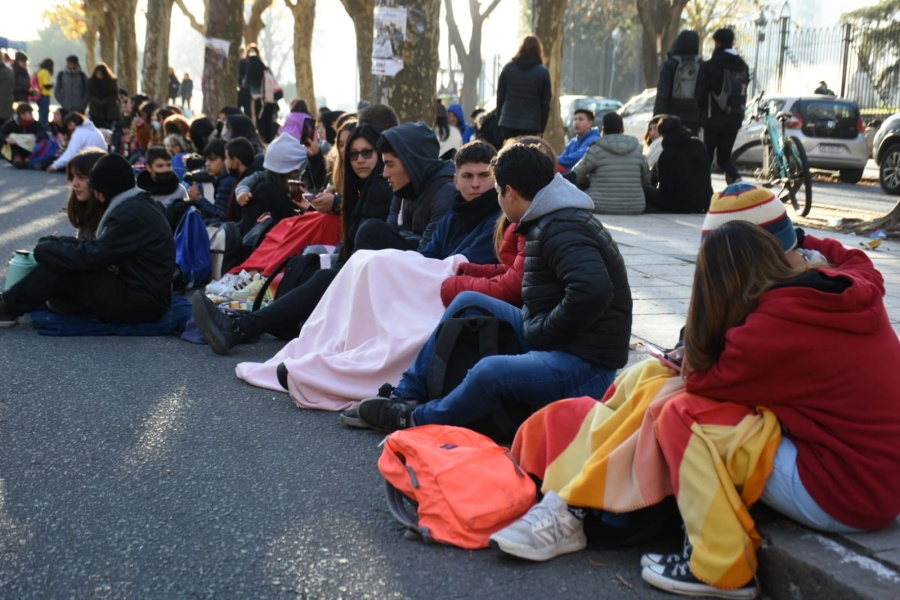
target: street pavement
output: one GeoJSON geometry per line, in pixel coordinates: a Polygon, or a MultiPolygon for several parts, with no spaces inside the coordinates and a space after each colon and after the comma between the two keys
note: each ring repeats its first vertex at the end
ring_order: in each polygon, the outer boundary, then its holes
{"type": "MultiPolygon", "coordinates": [[[[639,557],[642,552],[679,549],[680,539],[613,552],[589,550],[541,564],[527,564],[490,550],[473,552],[407,540],[386,509],[377,462],[382,435],[341,427],[335,414],[297,410],[285,395],[249,386],[234,377],[234,366],[240,361],[268,359],[283,343],[270,339],[237,348],[225,358],[175,338],[54,338],[40,336],[26,324],[0,331],[0,507],[0,599],[63,598],[550,598],[667,598],[640,580],[639,557]]],[[[602,216],[625,256],[635,300],[632,363],[646,356],[639,341],[674,344],[686,313],[702,216],[647,215],[631,217],[602,216]]],[[[72,231],[60,209],[66,199],[62,176],[15,171],[4,164],[0,169],[0,275],[14,248],[30,248],[39,236],[72,231]]],[[[771,598],[829,598],[841,585],[790,559],[800,555],[821,559],[820,540],[762,513],[766,534],[781,541],[762,551],[763,586],[771,598]]],[[[861,583],[849,587],[873,590],[863,597],[890,597],[879,590],[899,589],[900,537],[895,528],[874,541],[863,536],[851,561],[861,569],[861,583]]],[[[887,279],[889,309],[896,329],[900,320],[900,248],[889,240],[871,254],[887,279]]],[[[891,206],[879,189],[815,183],[823,199],[848,194],[891,206]]],[[[844,581],[848,572],[846,539],[836,542],[834,575],[844,581]]],[[[844,235],[844,242],[855,246],[860,240],[844,235]]]]}

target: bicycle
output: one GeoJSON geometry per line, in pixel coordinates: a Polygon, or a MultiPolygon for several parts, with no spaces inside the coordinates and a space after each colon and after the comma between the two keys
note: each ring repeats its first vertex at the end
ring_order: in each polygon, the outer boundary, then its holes
{"type": "Polygon", "coordinates": [[[744,153],[753,148],[763,147],[762,167],[756,170],[755,176],[758,182],[766,188],[781,184],[781,190],[778,195],[779,199],[785,203],[789,200],[795,212],[801,216],[808,216],[812,205],[812,181],[807,156],[802,143],[797,137],[787,135],[787,123],[793,116],[791,112],[779,111],[774,118],[770,115],[771,108],[768,103],[762,102],[762,90],[754,100],[757,110],[752,117],[765,123],[759,138],[743,145],[732,153],[732,162],[737,164],[744,153]],[[780,131],[777,122],[781,124],[780,131]]]}

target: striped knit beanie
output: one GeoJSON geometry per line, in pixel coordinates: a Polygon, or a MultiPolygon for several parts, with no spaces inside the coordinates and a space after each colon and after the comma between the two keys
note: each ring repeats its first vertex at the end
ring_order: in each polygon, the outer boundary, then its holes
{"type": "Polygon", "coordinates": [[[774,235],[779,241],[786,252],[791,250],[796,246],[797,240],[793,224],[787,214],[783,205],[770,190],[745,183],[734,183],[712,197],[710,208],[705,218],[702,229],[702,236],[730,221],[744,221],[757,224],[774,235]]]}

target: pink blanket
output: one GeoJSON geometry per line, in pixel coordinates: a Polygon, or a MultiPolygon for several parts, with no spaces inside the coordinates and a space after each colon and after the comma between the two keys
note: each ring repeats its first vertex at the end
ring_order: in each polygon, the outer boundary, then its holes
{"type": "Polygon", "coordinates": [[[299,407],[336,411],[347,410],[363,398],[373,396],[384,382],[396,384],[436,326],[444,311],[440,296],[441,283],[467,260],[462,254],[442,260],[428,259],[412,251],[383,250],[356,252],[332,283],[297,337],[266,363],[240,363],[236,368],[237,376],[253,385],[276,391],[283,391],[276,378],[276,366],[283,361],[288,368],[290,396],[299,407]]]}

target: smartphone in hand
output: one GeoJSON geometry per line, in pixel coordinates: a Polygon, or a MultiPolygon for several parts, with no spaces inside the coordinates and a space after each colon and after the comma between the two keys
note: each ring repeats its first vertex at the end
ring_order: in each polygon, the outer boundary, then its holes
{"type": "Polygon", "coordinates": [[[668,367],[671,368],[680,373],[682,370],[682,364],[681,360],[672,357],[662,348],[648,342],[642,342],[649,355],[652,356],[668,367]]]}

